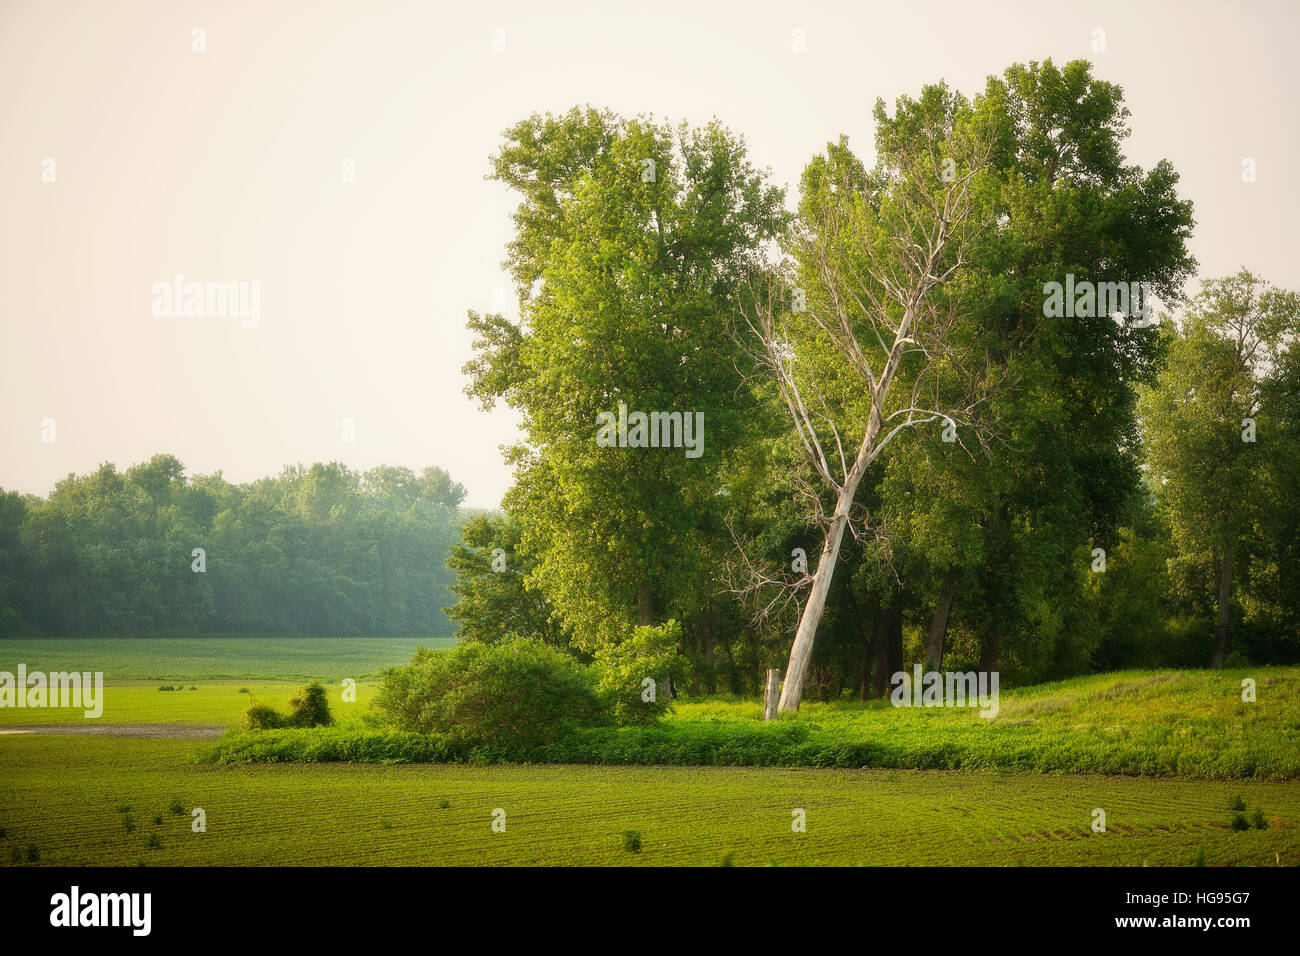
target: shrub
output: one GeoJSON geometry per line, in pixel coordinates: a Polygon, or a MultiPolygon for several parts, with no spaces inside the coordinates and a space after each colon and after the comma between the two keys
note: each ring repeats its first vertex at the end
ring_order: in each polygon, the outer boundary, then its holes
{"type": "Polygon", "coordinates": [[[622,840],[624,850],[628,852],[636,853],[641,850],[642,842],[640,831],[631,830],[623,831],[622,840]]]}
{"type": "Polygon", "coordinates": [[[1243,813],[1236,813],[1231,822],[1231,828],[1236,831],[1244,831],[1249,829],[1249,823],[1243,813]]]}
{"type": "Polygon", "coordinates": [[[290,704],[291,712],[284,725],[294,727],[332,726],[333,718],[329,708],[326,691],[320,683],[314,682],[300,690],[297,696],[291,699],[290,704]]]}
{"type": "Polygon", "coordinates": [[[1251,817],[1250,822],[1255,829],[1264,829],[1268,826],[1261,807],[1257,807],[1251,817]]]}
{"type": "Polygon", "coordinates": [[[27,862],[34,863],[40,862],[40,853],[36,844],[29,842],[26,846],[26,858],[27,862]]]}
{"type": "Polygon", "coordinates": [[[606,722],[609,716],[596,690],[593,673],[567,654],[534,640],[521,638],[490,645],[466,642],[448,650],[432,651],[420,647],[407,666],[386,669],[374,705],[397,729],[444,735],[450,744],[469,743],[521,750],[562,738],[575,728],[606,722]]]}
{"type": "Polygon", "coordinates": [[[286,716],[269,705],[253,703],[245,713],[245,725],[247,729],[256,730],[291,728],[307,728],[333,725],[333,718],[329,708],[326,691],[317,681],[300,689],[297,695],[290,700],[290,713],[286,716]]]}
{"type": "Polygon", "coordinates": [[[1239,794],[1232,799],[1229,805],[1229,809],[1231,810],[1244,812],[1246,809],[1246,805],[1239,794]]]}
{"type": "Polygon", "coordinates": [[[185,808],[184,804],[179,797],[174,797],[169,806],[169,811],[175,815],[183,815],[185,812],[185,808]]]}
{"type": "Polygon", "coordinates": [[[690,675],[690,663],[676,650],[681,637],[681,626],[673,619],[660,626],[639,626],[631,629],[630,634],[620,641],[613,641],[595,652],[595,667],[599,678],[598,689],[619,724],[651,723],[665,714],[671,706],[671,691],[665,685],[665,678],[675,687],[684,686],[690,675]],[[648,699],[651,688],[646,679],[653,680],[653,700],[648,699]]]}
{"type": "Polygon", "coordinates": [[[245,726],[251,730],[277,729],[285,726],[285,717],[271,706],[263,704],[254,704],[245,713],[245,726]]]}

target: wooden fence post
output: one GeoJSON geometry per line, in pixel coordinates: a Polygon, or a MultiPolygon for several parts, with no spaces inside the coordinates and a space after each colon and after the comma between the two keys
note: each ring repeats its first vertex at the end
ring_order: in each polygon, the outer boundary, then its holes
{"type": "Polygon", "coordinates": [[[766,671],[766,680],[764,693],[763,714],[764,721],[769,721],[775,718],[779,701],[781,685],[781,669],[771,668],[766,671]]]}

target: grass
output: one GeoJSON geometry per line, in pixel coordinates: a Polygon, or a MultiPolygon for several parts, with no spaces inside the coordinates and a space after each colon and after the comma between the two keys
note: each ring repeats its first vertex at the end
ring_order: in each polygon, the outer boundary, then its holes
{"type": "MultiPolygon", "coordinates": [[[[237,680],[233,681],[199,681],[193,690],[159,692],[157,683],[152,681],[105,681],[103,715],[94,721],[85,719],[81,708],[0,708],[0,727],[30,726],[53,723],[86,724],[122,724],[177,723],[199,726],[238,727],[250,703],[250,695],[239,692],[246,687],[256,702],[287,710],[289,701],[301,687],[301,682],[237,680]]],[[[327,687],[332,712],[342,720],[366,712],[378,685],[372,682],[357,684],[355,704],[342,701],[342,685],[334,680],[327,687]]]]}
{"type": "Polygon", "coordinates": [[[21,661],[31,670],[55,671],[70,670],[103,672],[106,680],[139,679],[160,681],[244,679],[331,680],[372,678],[385,667],[407,662],[417,646],[436,648],[454,645],[454,638],[211,638],[36,638],[0,639],[0,670],[14,671],[21,661]]]}
{"type": "Polygon", "coordinates": [[[219,740],[0,735],[0,865],[442,865],[561,864],[626,865],[978,864],[983,865],[1300,865],[1300,668],[1123,672],[1004,691],[998,717],[984,721],[975,710],[893,708],[886,702],[805,703],[799,714],[764,724],[757,700],[682,700],[659,727],[589,728],[560,745],[524,755],[450,748],[435,737],[378,732],[362,723],[380,667],[404,661],[420,640],[0,640],[0,670],[104,670],[105,712],[96,723],[61,709],[0,709],[0,726],[52,723],[238,725],[251,698],[282,709],[306,679],[322,679],[341,727],[309,731],[232,732],[219,740]],[[1258,702],[1240,702],[1243,677],[1257,680],[1258,702]],[[341,678],[357,679],[357,703],[342,702],[341,678]],[[807,833],[791,832],[793,810],[806,811],[807,833]],[[1106,811],[1107,833],[1091,832],[1094,809],[1106,811]],[[497,807],[508,814],[505,834],[490,829],[497,807]],[[207,832],[191,830],[193,809],[204,809],[207,832]],[[503,765],[493,761],[520,756],[545,764],[503,765]]]}
{"type": "Polygon", "coordinates": [[[722,865],[870,864],[1095,865],[1192,865],[1202,853],[1206,866],[1300,864],[1300,786],[1282,783],[1193,781],[1099,776],[1002,775],[990,773],[736,768],[315,764],[214,767],[195,764],[196,741],[98,738],[19,737],[0,746],[0,863],[35,847],[41,865],[552,865],[722,865]],[[1267,829],[1231,830],[1236,795],[1270,819],[1267,829]],[[193,833],[190,814],[164,813],[174,800],[206,811],[207,832],[193,833]],[[119,807],[165,822],[126,832],[119,807]],[[1107,833],[1091,832],[1094,808],[1106,810],[1107,833]],[[791,832],[792,810],[806,812],[807,833],[791,832]],[[506,810],[506,833],[491,832],[492,811],[506,810]],[[637,834],[639,850],[630,852],[628,833],[637,834]]]}

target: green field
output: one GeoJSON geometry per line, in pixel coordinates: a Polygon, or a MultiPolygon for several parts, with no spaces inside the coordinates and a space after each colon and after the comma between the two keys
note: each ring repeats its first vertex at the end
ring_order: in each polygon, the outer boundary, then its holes
{"type": "Polygon", "coordinates": [[[70,638],[0,639],[0,670],[13,670],[20,661],[32,669],[48,671],[71,670],[103,672],[106,680],[139,679],[166,681],[170,679],[207,680],[258,678],[338,680],[349,677],[356,680],[377,675],[382,668],[406,662],[418,646],[437,648],[455,644],[454,638],[158,638],[154,639],[70,638]]]}
{"type": "Polygon", "coordinates": [[[199,742],[178,740],[147,741],[47,736],[10,738],[0,744],[0,826],[7,832],[0,845],[3,860],[35,843],[43,865],[153,864],[158,865],[593,864],[719,864],[729,856],[736,865],[778,864],[1191,865],[1203,851],[1206,865],[1294,865],[1300,862],[1300,789],[1290,784],[1199,782],[1099,776],[1008,775],[941,772],[648,767],[271,765],[209,768],[192,764],[199,742]],[[1228,803],[1238,794],[1273,821],[1272,829],[1232,831],[1228,803]],[[189,811],[198,806],[206,811],[207,833],[191,833],[189,811]],[[640,831],[641,852],[623,850],[622,832],[640,831]],[[1093,808],[1105,809],[1108,833],[1091,832],[1093,808]],[[795,807],[806,811],[807,833],[790,830],[795,807]],[[492,811],[506,811],[506,832],[491,832],[492,811]],[[135,830],[127,832],[120,807],[129,807],[135,830]],[[187,813],[174,816],[167,807],[179,799],[187,813]],[[156,833],[160,849],[148,848],[156,833]]]}
{"type": "Polygon", "coordinates": [[[103,670],[109,677],[103,718],[94,722],[59,709],[0,709],[0,866],[32,859],[42,865],[477,864],[771,864],[1192,865],[1300,865],[1300,668],[1107,674],[1004,692],[995,721],[960,709],[900,710],[882,702],[806,704],[797,717],[764,725],[755,700],[685,700],[660,728],[597,728],[587,740],[603,763],[746,763],[745,755],[791,757],[897,758],[914,766],[967,766],[964,770],[840,769],[803,766],[635,766],[289,763],[202,764],[198,758],[227,741],[114,737],[129,724],[216,729],[237,726],[250,698],[282,708],[305,678],[325,681],[341,730],[286,733],[358,734],[377,684],[363,678],[437,640],[236,640],[202,641],[0,641],[0,668],[103,670]],[[15,733],[38,724],[102,725],[109,736],[15,733]],[[1240,795],[1263,829],[1233,830],[1230,804],[1240,795]],[[358,702],[342,703],[339,680],[358,679],[358,702]],[[1240,701],[1242,676],[1257,680],[1258,702],[1240,701]],[[189,809],[207,812],[207,833],[191,833],[189,809]],[[792,810],[806,812],[807,833],[791,832],[792,810]],[[625,830],[641,834],[640,852],[623,848],[625,830]],[[1093,810],[1106,812],[1107,833],[1092,832],[1093,810]],[[506,811],[506,833],[490,829],[495,808],[506,811]]]}

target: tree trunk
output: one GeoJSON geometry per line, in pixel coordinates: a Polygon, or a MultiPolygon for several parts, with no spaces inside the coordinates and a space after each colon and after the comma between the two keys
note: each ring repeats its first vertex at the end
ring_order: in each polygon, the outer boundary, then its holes
{"type": "Polygon", "coordinates": [[[860,699],[864,701],[869,699],[871,692],[871,681],[874,645],[874,629],[869,630],[859,625],[857,629],[863,645],[864,661],[860,692],[860,699]]]}
{"type": "Polygon", "coordinates": [[[1000,651],[1000,645],[996,623],[989,627],[982,637],[980,650],[979,671],[985,673],[991,673],[997,670],[1000,651]]]}
{"type": "Polygon", "coordinates": [[[1227,653],[1229,633],[1229,617],[1233,560],[1231,549],[1225,549],[1225,554],[1219,565],[1218,609],[1211,663],[1212,668],[1221,668],[1224,664],[1227,653]]]}
{"type": "Polygon", "coordinates": [[[878,699],[888,696],[890,673],[887,634],[887,609],[882,608],[873,628],[872,651],[873,672],[872,677],[872,688],[874,697],[878,699]]]}
{"type": "Polygon", "coordinates": [[[812,589],[802,615],[791,651],[781,695],[779,708],[781,712],[797,712],[802,694],[802,687],[811,657],[816,632],[824,610],[848,517],[848,513],[856,487],[855,481],[850,489],[847,485],[840,495],[838,504],[824,543],[814,578],[812,589]]]}
{"type": "Polygon", "coordinates": [[[776,717],[780,688],[780,677],[781,673],[779,669],[767,669],[763,708],[763,721],[770,721],[776,717]]]}
{"type": "Polygon", "coordinates": [[[928,633],[926,648],[926,658],[927,670],[940,671],[948,622],[955,595],[957,583],[957,574],[954,570],[946,579],[940,599],[934,611],[928,633]]]}
{"type": "Polygon", "coordinates": [[[642,580],[639,586],[638,599],[638,624],[642,626],[648,626],[653,624],[653,604],[650,584],[648,580],[642,580]]]}
{"type": "Polygon", "coordinates": [[[894,606],[885,606],[876,628],[874,689],[878,699],[889,696],[892,676],[903,669],[902,626],[902,610],[894,606]]]}
{"type": "Polygon", "coordinates": [[[900,606],[895,605],[888,613],[885,636],[886,656],[889,677],[903,670],[903,647],[902,610],[900,606]]]}

